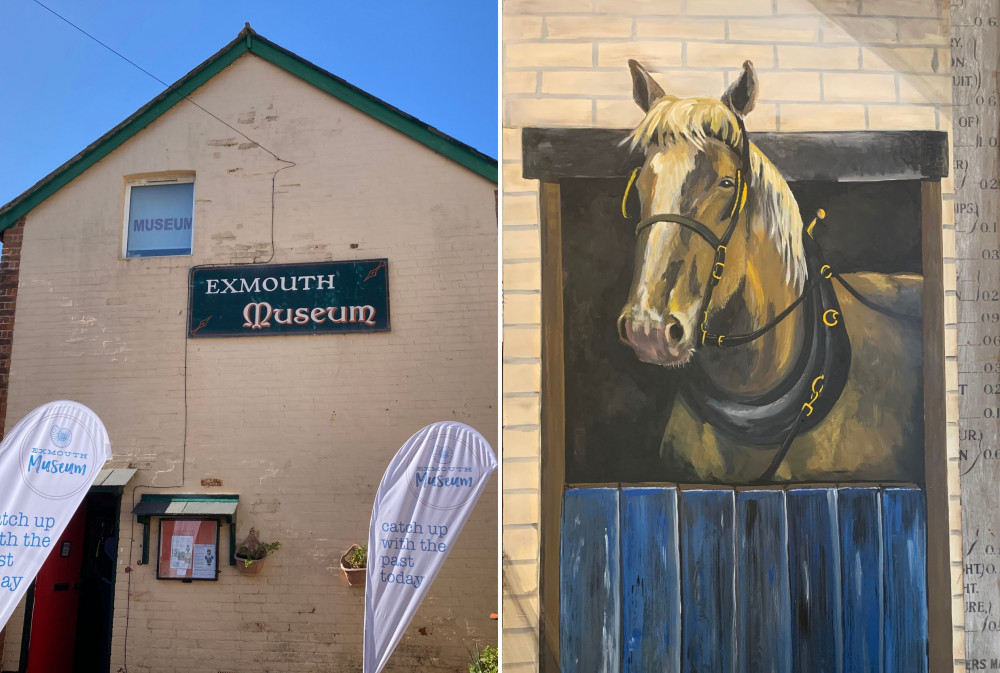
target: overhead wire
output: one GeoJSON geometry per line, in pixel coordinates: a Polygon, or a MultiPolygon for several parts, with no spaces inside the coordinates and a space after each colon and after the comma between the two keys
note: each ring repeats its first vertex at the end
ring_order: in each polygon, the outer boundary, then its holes
{"type": "MultiPolygon", "coordinates": [[[[78,31],[165,87],[170,90],[170,85],[154,75],[71,21],[38,0],[31,1],[45,9],[78,31]]],[[[291,164],[295,163],[280,158],[272,151],[216,115],[195,101],[190,96],[184,95],[183,99],[190,103],[265,151],[277,160],[291,164]]]]}

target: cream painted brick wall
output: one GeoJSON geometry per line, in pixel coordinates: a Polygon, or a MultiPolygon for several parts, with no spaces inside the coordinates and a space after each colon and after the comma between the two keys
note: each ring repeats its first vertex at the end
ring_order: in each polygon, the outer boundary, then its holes
{"type": "Polygon", "coordinates": [[[933,47],[885,47],[874,46],[861,49],[861,66],[864,71],[883,71],[909,73],[933,73],[948,72],[950,63],[941,64],[941,51],[948,51],[933,47]]]}
{"type": "Polygon", "coordinates": [[[580,39],[591,40],[595,38],[627,38],[631,36],[633,31],[633,18],[626,16],[582,15],[576,16],[550,16],[545,18],[546,34],[547,40],[580,39]]]}
{"type": "Polygon", "coordinates": [[[630,58],[635,58],[653,68],[679,66],[683,64],[683,47],[682,43],[666,42],[639,41],[641,42],[601,42],[596,45],[597,51],[597,66],[602,68],[613,67],[620,67],[630,58]]]}
{"type": "MultiPolygon", "coordinates": [[[[823,99],[824,85],[824,76],[815,72],[773,72],[768,74],[768,81],[773,90],[767,92],[767,97],[761,96],[761,101],[772,101],[776,102],[789,101],[819,101],[823,99]]],[[[736,72],[731,76],[732,80],[737,76],[736,72]]],[[[756,116],[753,112],[750,116],[756,116]]]]}
{"type": "Polygon", "coordinates": [[[526,419],[530,422],[519,424],[507,423],[505,415],[504,444],[504,458],[533,457],[538,455],[540,443],[539,433],[537,427],[537,412],[538,398],[535,396],[527,399],[534,408],[535,413],[533,417],[526,419]]]}
{"type": "Polygon", "coordinates": [[[514,43],[508,45],[504,48],[505,60],[505,68],[511,69],[522,68],[534,68],[539,64],[549,64],[553,66],[572,67],[589,67],[593,60],[593,51],[590,43],[514,43]]]}
{"type": "Polygon", "coordinates": [[[537,530],[531,527],[519,528],[511,527],[503,532],[504,550],[510,560],[515,561],[531,561],[537,559],[538,547],[539,543],[537,530]]]}
{"type": "Polygon", "coordinates": [[[683,40],[696,39],[721,40],[725,39],[727,26],[726,21],[717,19],[707,19],[701,18],[691,19],[672,17],[636,17],[635,21],[637,38],[674,38],[683,40]]]}
{"type": "Polygon", "coordinates": [[[732,17],[745,16],[767,16],[772,14],[772,0],[744,0],[738,3],[731,2],[727,0],[699,0],[694,3],[688,3],[687,8],[689,14],[712,15],[732,17]]]}
{"type": "Polygon", "coordinates": [[[530,392],[536,392],[540,391],[540,366],[536,363],[520,364],[504,364],[502,374],[507,390],[517,393],[530,392]]]}
{"type": "MultiPolygon", "coordinates": [[[[129,673],[215,673],[219,671],[360,671],[364,591],[347,587],[338,567],[340,553],[367,538],[372,498],[388,461],[412,433],[433,421],[454,419],[470,424],[497,444],[497,227],[493,184],[255,56],[246,55],[193,94],[194,99],[297,166],[278,173],[274,212],[274,263],[388,257],[392,328],[391,333],[185,340],[189,266],[196,264],[246,262],[271,253],[271,177],[281,164],[260,149],[240,149],[233,132],[191,105],[178,105],[31,212],[25,227],[7,425],[49,399],[76,399],[98,412],[110,432],[115,466],[140,468],[123,497],[111,672],[121,670],[127,641],[129,673]],[[130,505],[153,486],[161,493],[239,493],[238,540],[252,527],[283,544],[255,579],[223,564],[219,581],[188,584],[155,580],[155,565],[139,566],[141,534],[130,505]],[[123,175],[176,169],[195,170],[194,256],[120,260],[123,175]],[[206,476],[223,480],[221,488],[202,488],[206,476]]],[[[386,670],[464,670],[470,648],[497,643],[498,575],[498,478],[488,486],[386,670]]],[[[16,614],[9,630],[3,670],[16,668],[22,617],[16,614]]],[[[222,528],[222,550],[228,555],[227,528],[222,528]]],[[[152,560],[157,552],[154,520],[152,560]]]]}
{"type": "MultiPolygon", "coordinates": [[[[530,427],[538,424],[538,409],[539,397],[535,394],[527,395],[505,391],[503,414],[503,419],[505,427],[516,426],[525,426],[530,427]]],[[[510,487],[517,488],[516,484],[512,483],[510,487]]],[[[532,446],[537,445],[533,441],[532,446]]]]}
{"type": "Polygon", "coordinates": [[[667,15],[675,15],[681,13],[684,0],[593,0],[595,12],[609,14],[623,14],[636,16],[652,14],[667,15]]]}
{"type": "MultiPolygon", "coordinates": [[[[528,216],[529,196],[537,198],[537,183],[522,179],[520,129],[526,126],[627,128],[641,120],[641,113],[632,101],[627,59],[636,58],[649,69],[668,93],[684,96],[719,96],[747,58],[754,61],[761,87],[757,109],[746,119],[749,131],[925,129],[950,129],[951,82],[949,72],[947,2],[936,0],[640,0],[505,0],[504,63],[504,68],[538,75],[540,87],[529,90],[527,84],[504,90],[503,168],[505,192],[518,198],[503,215],[505,359],[513,363],[537,356],[533,346],[540,341],[540,248],[536,201],[535,217],[528,216]],[[556,47],[552,58],[544,58],[549,47],[556,47]],[[528,333],[536,338],[527,349],[528,333]]],[[[504,532],[536,528],[529,501],[536,484],[520,484],[522,459],[539,455],[538,395],[522,391],[522,380],[504,378],[504,421],[505,489],[517,493],[504,532]]],[[[531,603],[519,599],[517,617],[504,618],[506,662],[512,671],[537,671],[537,593],[530,593],[531,603]],[[536,610],[524,616],[524,605],[536,610]]],[[[951,222],[951,182],[943,181],[945,223],[951,222]]],[[[957,343],[953,324],[947,331],[949,353],[954,353],[957,343]]],[[[950,317],[954,315],[954,282],[946,298],[950,317]]],[[[956,624],[963,620],[959,604],[955,613],[956,624]]],[[[956,583],[961,594],[960,563],[956,583]]],[[[946,263],[945,275],[955,271],[946,263]]]]}
{"type": "Polygon", "coordinates": [[[540,284],[540,262],[530,261],[528,262],[513,262],[504,265],[503,270],[505,286],[508,290],[537,290],[540,284]]]}
{"type": "Polygon", "coordinates": [[[829,46],[823,44],[806,46],[790,45],[778,45],[777,50],[777,59],[780,67],[799,70],[803,69],[821,72],[840,70],[849,71],[856,71],[860,69],[860,49],[854,46],[829,46]]]}
{"type": "Polygon", "coordinates": [[[819,41],[820,22],[813,17],[801,18],[777,18],[770,16],[766,18],[750,19],[735,19],[727,22],[729,39],[739,42],[761,42],[769,44],[785,42],[800,42],[813,43],[819,41]]]}
{"type": "Polygon", "coordinates": [[[543,35],[544,18],[540,16],[528,16],[504,15],[502,23],[502,34],[513,41],[532,39],[540,39],[543,35]]]}
{"type": "Polygon", "coordinates": [[[745,60],[751,60],[757,68],[764,69],[772,68],[775,64],[775,51],[772,46],[753,43],[719,43],[693,42],[686,43],[685,65],[694,68],[717,69],[723,64],[727,64],[731,67],[738,67],[745,60]]]}
{"type": "Polygon", "coordinates": [[[537,225],[539,220],[537,210],[537,200],[535,196],[531,194],[521,195],[513,195],[505,194],[503,198],[503,205],[505,216],[505,221],[504,226],[537,225]]]}
{"type": "Polygon", "coordinates": [[[502,84],[503,90],[515,93],[532,93],[538,91],[538,86],[539,74],[533,71],[506,71],[503,75],[503,80],[502,84]]]}
{"type": "Polygon", "coordinates": [[[505,325],[511,325],[540,324],[540,297],[536,294],[519,295],[508,291],[504,296],[503,320],[505,325]]]}
{"type": "Polygon", "coordinates": [[[860,18],[840,16],[821,19],[821,41],[830,44],[891,44],[897,41],[899,30],[898,20],[893,19],[868,17],[860,18]]]}
{"type": "Polygon", "coordinates": [[[519,228],[505,227],[502,244],[502,250],[505,261],[522,260],[536,260],[540,258],[540,244],[537,227],[519,228]]]}
{"type": "Polygon", "coordinates": [[[822,76],[823,99],[832,102],[881,102],[892,103],[897,101],[896,81],[894,76],[890,74],[825,73],[822,76]]]}

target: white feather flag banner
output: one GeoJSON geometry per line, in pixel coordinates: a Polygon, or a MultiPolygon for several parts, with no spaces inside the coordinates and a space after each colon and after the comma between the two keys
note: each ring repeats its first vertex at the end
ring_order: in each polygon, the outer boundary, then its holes
{"type": "Polygon", "coordinates": [[[376,494],[369,533],[365,605],[363,673],[379,673],[384,667],[454,545],[466,521],[497,465],[496,456],[484,438],[469,426],[454,422],[441,422],[424,427],[405,443],[388,466],[376,494]]]}
{"type": "Polygon", "coordinates": [[[0,629],[4,626],[79,506],[105,462],[112,456],[109,439],[102,421],[87,407],[73,401],[54,401],[38,407],[22,419],[6,436],[0,444],[0,629]]]}

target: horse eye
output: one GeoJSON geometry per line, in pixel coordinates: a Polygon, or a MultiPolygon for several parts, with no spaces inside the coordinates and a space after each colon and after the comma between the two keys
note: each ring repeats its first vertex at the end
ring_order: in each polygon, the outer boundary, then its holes
{"type": "Polygon", "coordinates": [[[730,178],[726,177],[720,182],[720,186],[724,188],[732,188],[735,186],[735,182],[730,178]]]}

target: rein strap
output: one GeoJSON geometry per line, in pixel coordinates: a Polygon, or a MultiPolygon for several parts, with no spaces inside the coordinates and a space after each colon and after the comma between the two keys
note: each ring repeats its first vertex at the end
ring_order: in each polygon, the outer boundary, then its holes
{"type": "Polygon", "coordinates": [[[747,344],[761,337],[782,322],[797,307],[804,301],[807,292],[811,290],[813,281],[809,281],[799,297],[774,318],[756,330],[745,334],[734,335],[716,334],[707,331],[707,324],[703,324],[703,344],[723,348],[732,347],[747,344]]]}

